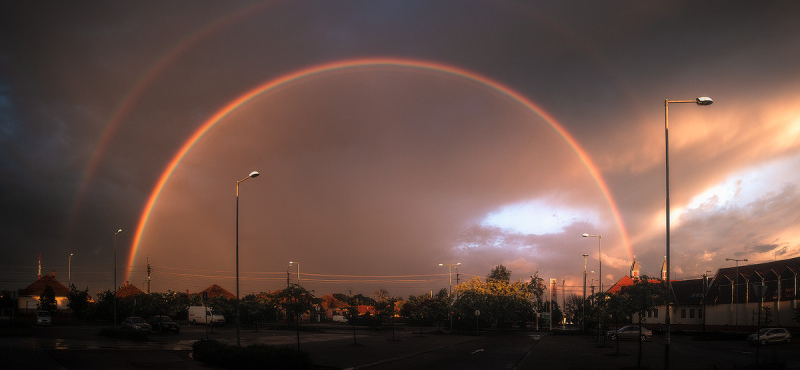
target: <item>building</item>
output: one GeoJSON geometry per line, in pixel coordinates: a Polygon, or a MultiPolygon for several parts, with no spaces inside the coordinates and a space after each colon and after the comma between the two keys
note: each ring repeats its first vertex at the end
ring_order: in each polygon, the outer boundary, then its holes
{"type": "Polygon", "coordinates": [[[118,288],[117,293],[117,298],[125,298],[135,296],[141,294],[145,294],[143,291],[128,281],[126,281],[124,285],[118,288]]]}
{"type": "Polygon", "coordinates": [[[39,301],[47,286],[52,288],[54,292],[58,311],[68,311],[68,299],[69,289],[55,278],[55,270],[49,275],[44,275],[24,289],[19,290],[18,295],[18,309],[22,311],[31,311],[36,310],[39,306],[39,301]]]}
{"type": "Polygon", "coordinates": [[[800,271],[800,257],[790,259],[780,260],[763,263],[722,268],[718,270],[714,278],[710,283],[706,300],[707,316],[706,321],[708,325],[741,326],[758,326],[758,310],[759,302],[763,300],[762,311],[762,325],[799,327],[800,325],[794,318],[794,311],[797,306],[798,292],[798,271],[800,271]]]}
{"type": "Polygon", "coordinates": [[[206,293],[209,299],[217,297],[222,297],[228,299],[232,299],[237,297],[230,292],[220,286],[216,284],[212,284],[212,285],[197,294],[202,296],[203,293],[206,293]]]}
{"type": "MultiPolygon", "coordinates": [[[[759,302],[763,302],[761,309],[761,325],[792,327],[800,327],[794,317],[798,294],[798,271],[800,271],[800,257],[790,259],[740,266],[720,268],[710,281],[708,276],[692,279],[671,281],[671,298],[672,310],[670,316],[670,323],[674,330],[700,330],[705,326],[711,330],[737,330],[748,331],[759,324],[759,302]]],[[[609,294],[618,294],[628,286],[633,285],[636,279],[631,276],[640,276],[638,272],[638,262],[633,261],[630,276],[625,276],[605,292],[609,294]]],[[[663,304],[658,306],[644,318],[646,323],[658,326],[665,323],[666,309],[663,304]]],[[[665,279],[665,265],[662,265],[662,279],[648,279],[652,283],[662,284],[665,279]]]]}

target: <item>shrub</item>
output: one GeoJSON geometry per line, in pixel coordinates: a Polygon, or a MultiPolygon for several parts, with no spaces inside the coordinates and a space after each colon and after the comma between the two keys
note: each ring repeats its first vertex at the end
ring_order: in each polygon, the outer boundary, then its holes
{"type": "Polygon", "coordinates": [[[201,340],[193,343],[193,357],[197,360],[212,365],[230,369],[251,368],[282,369],[308,369],[312,368],[309,356],[306,352],[300,351],[287,347],[272,346],[261,344],[256,344],[244,347],[229,345],[213,340],[201,340]]]}

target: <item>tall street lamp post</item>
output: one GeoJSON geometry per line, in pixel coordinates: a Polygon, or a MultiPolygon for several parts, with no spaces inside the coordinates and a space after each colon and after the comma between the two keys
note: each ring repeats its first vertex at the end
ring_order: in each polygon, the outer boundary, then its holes
{"type": "Polygon", "coordinates": [[[70,253],[68,257],[68,285],[70,288],[71,290],[71,259],[74,254],[75,253],[70,253]]]}
{"type": "MultiPolygon", "coordinates": [[[[451,297],[452,293],[452,267],[456,267],[461,265],[460,261],[459,263],[451,264],[447,264],[439,263],[439,266],[444,266],[448,267],[449,282],[448,299],[451,297]]],[[[451,304],[451,308],[449,313],[450,319],[450,326],[451,332],[453,329],[452,306],[452,302],[451,304]]]]}
{"type": "Polygon", "coordinates": [[[114,234],[114,288],[113,292],[114,304],[113,303],[114,309],[114,316],[113,314],[114,322],[114,329],[117,325],[117,267],[117,235],[123,231],[120,227],[114,234]]]}
{"type": "Polygon", "coordinates": [[[300,285],[300,262],[296,261],[290,261],[288,266],[293,266],[291,265],[296,264],[297,268],[297,277],[298,285],[300,285]]]}
{"type": "MultiPolygon", "coordinates": [[[[581,237],[594,237],[598,238],[598,256],[599,268],[598,272],[599,276],[598,275],[599,281],[599,293],[601,294],[603,293],[602,282],[602,264],[601,243],[602,237],[599,235],[592,235],[587,233],[583,233],[581,237]]],[[[600,310],[598,310],[598,342],[600,342],[602,337],[601,326],[600,314],[600,310]]]]}
{"type": "Polygon", "coordinates": [[[738,289],[735,288],[738,284],[739,274],[739,262],[747,262],[749,259],[736,259],[726,258],[726,261],[736,261],[736,277],[734,281],[734,285],[732,291],[735,292],[734,295],[735,300],[733,301],[735,309],[735,325],[738,326],[738,289]]]}
{"type": "Polygon", "coordinates": [[[699,97],[694,100],[665,100],[665,157],[666,179],[666,277],[666,305],[665,328],[665,369],[670,369],[670,321],[671,309],[670,304],[671,299],[670,294],[671,290],[670,271],[670,204],[669,187],[670,183],[669,176],[669,146],[668,135],[669,131],[668,114],[669,103],[693,103],[703,106],[712,104],[713,100],[708,97],[699,97]]]}
{"type": "Polygon", "coordinates": [[[236,227],[235,266],[236,294],[236,340],[237,346],[240,346],[240,300],[239,277],[239,184],[249,179],[257,177],[260,175],[258,171],[252,171],[247,177],[236,181],[236,227]]]}
{"type": "Polygon", "coordinates": [[[585,312],[586,304],[586,292],[587,270],[587,260],[588,254],[583,254],[584,260],[583,286],[583,290],[582,313],[582,329],[585,335],[585,324],[586,316],[585,312]]]}

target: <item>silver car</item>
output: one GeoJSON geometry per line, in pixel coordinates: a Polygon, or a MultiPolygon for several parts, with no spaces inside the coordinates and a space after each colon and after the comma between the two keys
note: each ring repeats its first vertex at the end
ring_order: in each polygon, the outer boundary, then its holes
{"type": "Polygon", "coordinates": [[[788,330],[784,328],[762,328],[757,334],[755,333],[748,336],[748,342],[755,345],[755,344],[759,343],[762,345],[769,343],[790,343],[792,337],[788,330]]]}
{"type": "Polygon", "coordinates": [[[607,333],[607,337],[611,340],[638,339],[644,341],[652,337],[652,330],[642,327],[641,328],[641,335],[640,332],[639,326],[634,325],[630,325],[614,330],[609,330],[607,333]]]}
{"type": "Polygon", "coordinates": [[[148,331],[148,332],[152,329],[151,325],[146,322],[143,318],[139,317],[129,317],[122,321],[122,329],[127,329],[141,331],[148,331]]]}

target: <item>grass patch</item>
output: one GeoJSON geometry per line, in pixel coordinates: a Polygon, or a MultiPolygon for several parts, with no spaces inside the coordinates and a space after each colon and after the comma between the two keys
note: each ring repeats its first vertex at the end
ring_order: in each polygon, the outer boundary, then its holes
{"type": "Polygon", "coordinates": [[[308,353],[303,351],[299,352],[293,348],[255,344],[244,347],[225,344],[215,340],[201,340],[193,343],[193,358],[209,365],[217,366],[228,369],[260,368],[277,369],[313,369],[308,353]]]}

